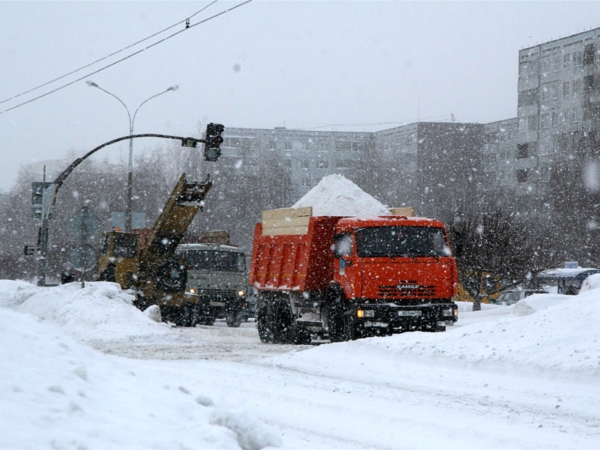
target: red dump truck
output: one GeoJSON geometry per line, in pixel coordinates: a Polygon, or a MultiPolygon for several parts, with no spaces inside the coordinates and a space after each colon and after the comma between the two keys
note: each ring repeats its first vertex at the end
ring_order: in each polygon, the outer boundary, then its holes
{"type": "Polygon", "coordinates": [[[312,216],[312,207],[264,211],[261,223],[256,224],[249,281],[257,294],[257,328],[262,342],[308,344],[314,336],[335,342],[376,335],[385,335],[407,331],[442,331],[458,319],[457,306],[452,300],[457,289],[457,270],[443,223],[431,219],[397,215],[362,218],[352,217],[312,216]]]}

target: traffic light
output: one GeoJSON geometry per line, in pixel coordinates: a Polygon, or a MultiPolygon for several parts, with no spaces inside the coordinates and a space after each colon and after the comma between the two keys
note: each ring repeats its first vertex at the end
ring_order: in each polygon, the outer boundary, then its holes
{"type": "Polygon", "coordinates": [[[223,125],[219,124],[209,123],[206,129],[206,141],[205,145],[204,156],[206,161],[214,162],[218,160],[221,155],[221,151],[220,146],[223,143],[223,139],[221,135],[225,129],[223,125]]]}

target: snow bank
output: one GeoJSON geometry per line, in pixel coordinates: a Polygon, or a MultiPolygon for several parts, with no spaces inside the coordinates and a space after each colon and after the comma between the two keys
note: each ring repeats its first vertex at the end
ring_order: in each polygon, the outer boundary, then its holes
{"type": "Polygon", "coordinates": [[[83,290],[78,282],[51,288],[40,288],[25,282],[0,280],[0,365],[2,372],[0,379],[0,448],[95,448],[110,449],[133,448],[196,448],[257,450],[269,446],[281,446],[281,439],[248,412],[218,407],[204,389],[201,375],[191,378],[185,375],[175,378],[172,371],[160,366],[154,367],[151,362],[122,359],[99,353],[77,341],[119,340],[123,342],[177,339],[177,335],[165,324],[159,323],[133,306],[133,296],[112,282],[87,283],[83,290]]]}
{"type": "Polygon", "coordinates": [[[313,210],[313,216],[359,216],[363,217],[370,216],[390,215],[388,208],[377,200],[359,188],[356,184],[342,176],[337,174],[333,174],[325,177],[312,189],[296,203],[291,208],[296,208],[312,206],[313,210]]]}
{"type": "Polygon", "coordinates": [[[493,307],[479,312],[461,312],[456,327],[450,327],[446,333],[431,333],[415,332],[380,338],[372,338],[324,346],[312,350],[279,357],[275,363],[290,367],[302,367],[317,366],[319,361],[327,361],[331,367],[347,364],[352,360],[365,362],[365,355],[369,354],[369,365],[388,364],[384,361],[389,358],[399,364],[410,359],[440,359],[457,366],[468,364],[487,366],[504,370],[542,371],[600,377],[600,329],[597,325],[600,320],[600,291],[592,290],[576,296],[543,294],[530,296],[514,305],[493,307]]]}
{"type": "Polygon", "coordinates": [[[600,274],[593,274],[586,278],[583,282],[580,290],[580,294],[591,290],[600,288],[600,274]]]}
{"type": "Polygon", "coordinates": [[[133,306],[134,295],[120,289],[117,284],[105,282],[88,282],[83,289],[79,283],[71,283],[50,288],[41,288],[24,282],[2,280],[0,284],[0,305],[24,313],[28,313],[56,324],[73,336],[82,340],[99,340],[128,338],[132,340],[171,333],[170,329],[165,323],[158,323],[133,306]]]}

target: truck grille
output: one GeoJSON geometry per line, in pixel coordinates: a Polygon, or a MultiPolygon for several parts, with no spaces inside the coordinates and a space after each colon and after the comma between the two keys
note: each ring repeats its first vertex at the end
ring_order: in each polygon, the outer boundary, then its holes
{"type": "Polygon", "coordinates": [[[397,285],[392,285],[388,286],[379,286],[378,290],[378,294],[379,298],[420,298],[435,297],[435,286],[420,286],[417,288],[413,287],[400,289],[397,285]]]}
{"type": "Polygon", "coordinates": [[[234,290],[227,290],[207,289],[201,289],[200,291],[199,289],[197,295],[202,296],[218,297],[227,298],[235,298],[236,296],[236,291],[234,290]]]}

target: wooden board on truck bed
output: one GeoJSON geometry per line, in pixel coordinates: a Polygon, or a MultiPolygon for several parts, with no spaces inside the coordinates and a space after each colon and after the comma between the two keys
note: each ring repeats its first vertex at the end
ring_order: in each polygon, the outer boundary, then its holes
{"type": "Polygon", "coordinates": [[[390,208],[391,215],[400,216],[413,217],[414,215],[414,208],[412,207],[397,207],[395,208],[390,208]]]}
{"type": "Polygon", "coordinates": [[[312,215],[312,207],[304,207],[300,208],[287,208],[263,211],[262,216],[262,236],[293,235],[304,235],[308,233],[309,222],[312,215]]]}

